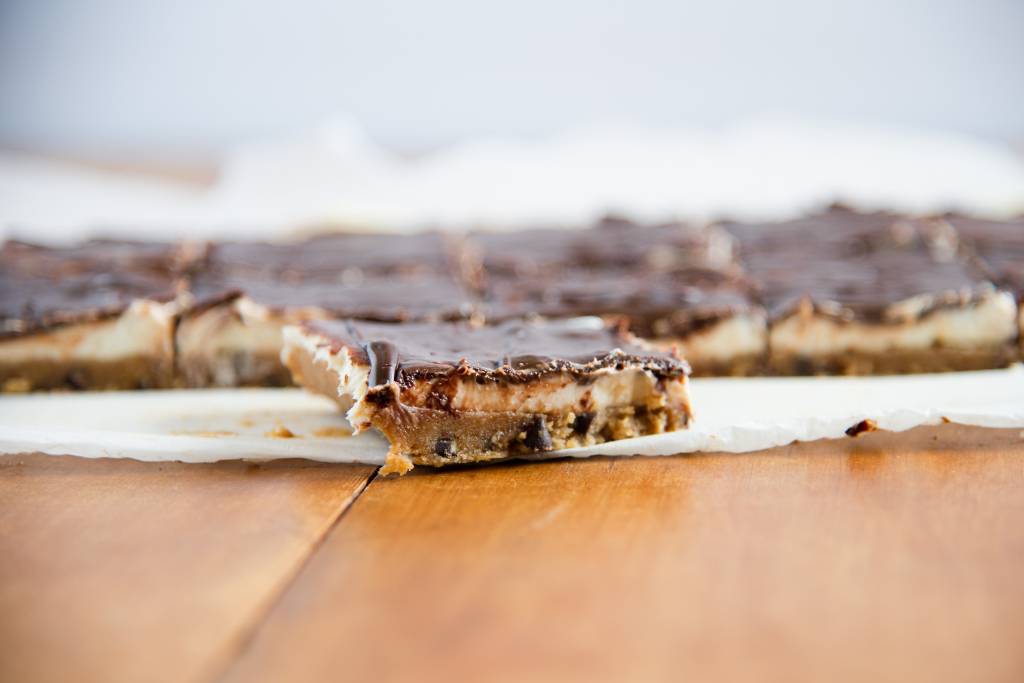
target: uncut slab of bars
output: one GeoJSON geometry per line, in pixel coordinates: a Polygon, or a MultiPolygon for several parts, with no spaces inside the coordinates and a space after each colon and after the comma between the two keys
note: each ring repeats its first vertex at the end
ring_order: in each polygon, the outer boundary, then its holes
{"type": "Polygon", "coordinates": [[[299,242],[184,244],[96,241],[60,249],[9,241],[0,253],[0,385],[6,391],[187,386],[281,385],[292,381],[279,359],[284,325],[337,318],[385,322],[436,322],[463,320],[485,325],[532,318],[563,319],[595,314],[660,347],[677,349],[699,374],[865,374],[1001,367],[1016,357],[1020,323],[1016,312],[1024,287],[1024,221],[994,222],[949,215],[920,219],[835,209],[797,220],[774,224],[646,225],[611,219],[582,230],[538,229],[457,236],[330,234],[299,242]]]}
{"type": "Polygon", "coordinates": [[[167,244],[113,242],[98,240],[62,250],[14,241],[7,242],[0,251],[0,388],[6,392],[61,389],[138,389],[172,387],[175,378],[173,334],[175,317],[180,309],[181,264],[186,252],[185,247],[167,244]]]}
{"type": "Polygon", "coordinates": [[[176,333],[177,367],[183,383],[190,386],[288,385],[292,379],[280,361],[283,326],[313,319],[350,318],[381,321],[446,320],[472,317],[474,294],[464,282],[473,278],[468,270],[464,274],[460,240],[430,233],[397,237],[350,234],[325,235],[292,244],[228,243],[209,245],[203,259],[195,265],[188,281],[193,304],[184,311],[176,333]]]}

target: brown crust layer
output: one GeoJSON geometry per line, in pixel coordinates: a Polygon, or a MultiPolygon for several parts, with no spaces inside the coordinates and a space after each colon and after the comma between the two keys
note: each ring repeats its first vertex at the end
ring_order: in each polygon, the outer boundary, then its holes
{"type": "Polygon", "coordinates": [[[917,351],[890,350],[880,354],[847,351],[842,353],[819,356],[804,356],[792,354],[771,354],[768,364],[769,374],[785,376],[842,375],[889,375],[981,370],[1008,366],[1018,358],[1017,350],[1012,344],[995,348],[970,350],[939,348],[917,351]]]}
{"type": "Polygon", "coordinates": [[[126,390],[171,388],[175,386],[175,376],[173,364],[169,358],[156,359],[148,356],[134,356],[110,361],[34,361],[11,364],[0,363],[0,391],[7,393],[48,390],[126,390]]]}
{"type": "Polygon", "coordinates": [[[683,428],[688,424],[689,415],[667,405],[650,409],[645,406],[622,406],[578,415],[571,412],[554,414],[528,413],[450,413],[433,409],[409,408],[396,403],[375,414],[372,423],[392,443],[387,464],[381,474],[404,473],[412,464],[438,467],[461,463],[486,462],[665,432],[683,428]]]}
{"type": "Polygon", "coordinates": [[[177,358],[178,384],[191,388],[225,387],[236,386],[259,387],[285,387],[294,385],[291,374],[280,361],[280,355],[243,351],[234,351],[199,357],[185,356],[177,358]],[[225,382],[224,378],[232,378],[225,382]]]}

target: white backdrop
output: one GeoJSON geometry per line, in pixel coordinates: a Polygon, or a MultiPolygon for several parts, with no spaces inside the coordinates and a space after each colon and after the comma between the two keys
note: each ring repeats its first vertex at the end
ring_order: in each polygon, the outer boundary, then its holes
{"type": "Polygon", "coordinates": [[[125,0],[0,0],[0,144],[37,148],[180,151],[222,149],[240,141],[301,131],[343,112],[356,117],[376,142],[412,151],[470,138],[547,136],[585,123],[626,123],[649,127],[728,125],[767,113],[853,122],[943,129],[1017,142],[1024,141],[1024,3],[1019,0],[778,0],[774,2],[637,0],[622,2],[528,0],[500,3],[459,0],[362,2],[323,0],[178,0],[172,3],[125,0]]]}

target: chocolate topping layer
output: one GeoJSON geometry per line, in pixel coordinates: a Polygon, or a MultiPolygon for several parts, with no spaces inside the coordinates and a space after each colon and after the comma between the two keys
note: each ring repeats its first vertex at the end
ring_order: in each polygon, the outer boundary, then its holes
{"type": "Polygon", "coordinates": [[[954,216],[934,220],[953,226],[975,259],[974,263],[984,275],[991,278],[1000,286],[1005,287],[1014,292],[1019,299],[1024,299],[1024,217],[1011,221],[995,221],[954,216]]]}
{"type": "Polygon", "coordinates": [[[288,280],[274,279],[260,275],[203,273],[192,279],[192,290],[200,301],[222,300],[225,292],[243,293],[256,302],[275,310],[295,309],[309,307],[321,309],[335,316],[381,321],[425,320],[447,320],[470,317],[474,310],[474,296],[451,276],[426,272],[389,275],[361,275],[351,280],[319,278],[288,280]]]}
{"type": "Polygon", "coordinates": [[[251,277],[262,277],[269,280],[292,281],[311,279],[333,281],[357,279],[368,274],[390,274],[426,272],[437,273],[449,272],[461,257],[459,240],[438,233],[394,234],[329,233],[296,242],[270,243],[225,242],[212,245],[203,267],[205,272],[251,277]]]}
{"type": "Polygon", "coordinates": [[[135,300],[142,299],[164,302],[172,300],[178,292],[182,248],[170,244],[94,240],[72,248],[54,248],[15,241],[6,242],[0,252],[0,337],[28,334],[57,325],[99,320],[119,315],[135,300]]]}
{"type": "Polygon", "coordinates": [[[370,386],[375,387],[394,382],[407,386],[420,379],[434,379],[457,375],[475,377],[479,381],[527,382],[548,374],[566,372],[583,377],[609,368],[621,369],[632,367],[652,372],[659,377],[680,377],[690,372],[686,362],[669,353],[649,350],[638,345],[631,337],[591,318],[544,322],[513,321],[484,327],[463,323],[409,323],[400,325],[347,320],[313,321],[304,324],[305,330],[325,337],[334,352],[347,348],[359,362],[370,365],[370,386]]]}
{"type": "Polygon", "coordinates": [[[641,268],[623,269],[574,269],[560,271],[549,278],[529,279],[506,277],[490,278],[483,315],[489,320],[504,320],[533,313],[554,318],[563,318],[593,315],[622,318],[628,322],[630,331],[643,337],[681,336],[721,320],[751,311],[755,306],[748,283],[721,271],[702,269],[656,273],[641,268]]]}
{"type": "Polygon", "coordinates": [[[563,267],[634,267],[656,271],[690,268],[727,268],[733,264],[732,239],[717,228],[679,224],[643,225],[620,219],[606,219],[593,227],[581,230],[559,229],[535,229],[501,233],[475,233],[469,240],[480,250],[485,272],[494,275],[530,277],[549,274],[563,267]]]}
{"type": "Polygon", "coordinates": [[[752,280],[758,283],[759,297],[775,319],[792,313],[802,300],[809,300],[820,313],[846,319],[862,319],[877,322],[901,322],[907,311],[895,311],[894,304],[917,298],[920,304],[913,312],[918,317],[943,307],[965,305],[992,289],[986,279],[976,276],[958,256],[955,234],[927,221],[913,221],[883,213],[865,214],[836,208],[825,213],[778,224],[729,224],[724,227],[738,237],[741,262],[752,280]]]}
{"type": "Polygon", "coordinates": [[[190,279],[190,289],[200,303],[223,300],[233,293],[244,294],[258,303],[273,309],[318,308],[337,316],[384,321],[398,321],[414,319],[453,319],[470,316],[473,311],[473,295],[459,278],[465,257],[459,241],[436,233],[409,235],[377,235],[341,233],[319,236],[297,243],[226,243],[213,245],[204,261],[190,279]]]}

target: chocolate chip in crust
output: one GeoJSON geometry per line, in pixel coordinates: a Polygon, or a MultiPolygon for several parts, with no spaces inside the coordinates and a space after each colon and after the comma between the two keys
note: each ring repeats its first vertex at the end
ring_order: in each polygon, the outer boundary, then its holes
{"type": "Polygon", "coordinates": [[[544,416],[538,416],[526,427],[523,444],[532,451],[548,451],[553,449],[553,443],[544,416]]]}
{"type": "Polygon", "coordinates": [[[435,442],[434,449],[434,453],[441,458],[448,459],[454,458],[456,454],[455,449],[455,445],[453,439],[449,437],[442,437],[435,442]]]}
{"type": "Polygon", "coordinates": [[[576,415],[572,426],[573,430],[577,435],[584,436],[588,433],[595,418],[595,412],[587,412],[576,415]]]}

